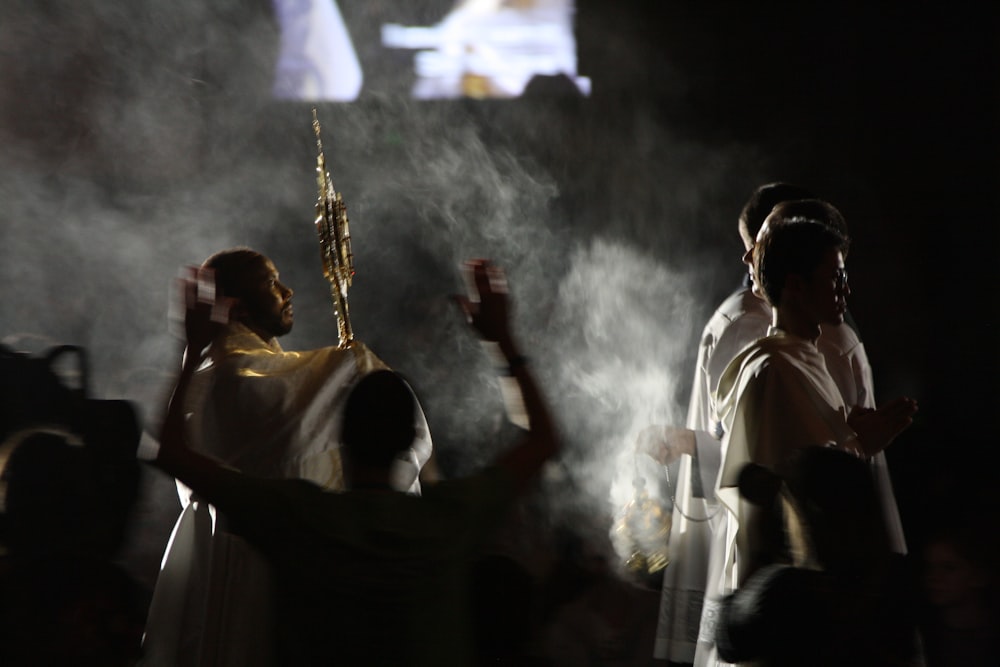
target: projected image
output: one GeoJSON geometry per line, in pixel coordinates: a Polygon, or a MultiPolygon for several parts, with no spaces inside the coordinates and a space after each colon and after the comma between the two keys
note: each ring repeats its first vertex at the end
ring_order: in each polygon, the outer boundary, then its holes
{"type": "Polygon", "coordinates": [[[388,24],[382,28],[382,42],[387,48],[415,49],[414,65],[417,79],[412,91],[413,97],[420,99],[464,97],[516,97],[522,94],[533,77],[563,75],[569,78],[584,95],[590,92],[590,80],[577,75],[575,41],[572,28],[573,0],[539,0],[512,2],[501,0],[463,0],[436,25],[423,27],[388,24]]]}
{"type": "Polygon", "coordinates": [[[588,77],[578,75],[576,45],[573,29],[574,0],[460,0],[445,11],[438,22],[427,25],[409,25],[404,19],[380,25],[377,45],[359,40],[372,38],[363,26],[351,24],[353,17],[339,9],[335,0],[274,0],[275,13],[281,32],[281,47],[277,65],[274,92],[281,99],[320,101],[354,101],[379,71],[384,71],[387,62],[406,63],[410,76],[394,79],[400,89],[391,91],[420,99],[485,98],[515,98],[524,94],[534,79],[556,77],[575,94],[589,95],[591,85],[588,77]]]}
{"type": "Polygon", "coordinates": [[[358,97],[363,81],[362,69],[348,30],[335,0],[274,0],[274,12],[281,34],[280,49],[276,66],[274,94],[278,99],[350,102],[358,97]]]}

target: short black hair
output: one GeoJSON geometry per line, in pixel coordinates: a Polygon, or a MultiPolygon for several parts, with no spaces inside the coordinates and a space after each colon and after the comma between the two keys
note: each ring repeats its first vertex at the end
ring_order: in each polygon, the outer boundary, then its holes
{"type": "Polygon", "coordinates": [[[806,189],[796,185],[784,182],[774,182],[760,186],[754,190],[742,210],[739,217],[740,232],[748,235],[750,239],[754,239],[762,226],[764,221],[776,205],[785,201],[808,199],[815,198],[814,194],[806,189]]]}
{"type": "Polygon", "coordinates": [[[398,373],[388,370],[379,370],[368,374],[361,378],[351,391],[345,403],[341,437],[349,463],[378,468],[387,468],[404,451],[412,445],[415,435],[416,399],[409,385],[398,373]]]}
{"type": "Polygon", "coordinates": [[[792,200],[780,202],[774,206],[772,213],[781,219],[787,221],[792,221],[796,219],[807,219],[822,223],[832,228],[846,238],[850,238],[845,218],[837,208],[828,202],[818,199],[803,199],[801,200],[792,200]]]}
{"type": "Polygon", "coordinates": [[[264,258],[262,254],[248,247],[235,247],[215,253],[203,262],[202,267],[213,269],[215,277],[216,285],[223,295],[235,298],[243,298],[248,272],[258,264],[264,258]]]}

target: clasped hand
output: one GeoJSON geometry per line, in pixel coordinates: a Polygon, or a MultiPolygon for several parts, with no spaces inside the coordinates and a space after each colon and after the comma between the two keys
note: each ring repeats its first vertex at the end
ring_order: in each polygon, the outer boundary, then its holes
{"type": "Polygon", "coordinates": [[[912,424],[912,417],[917,411],[917,402],[907,397],[900,397],[876,409],[855,407],[848,417],[848,423],[855,432],[866,454],[870,456],[884,450],[904,430],[912,424]]]}

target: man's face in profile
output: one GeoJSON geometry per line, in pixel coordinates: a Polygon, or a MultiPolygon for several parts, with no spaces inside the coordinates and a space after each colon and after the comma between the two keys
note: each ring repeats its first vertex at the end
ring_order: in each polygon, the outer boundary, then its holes
{"type": "Polygon", "coordinates": [[[847,307],[847,298],[850,293],[842,252],[835,248],[828,248],[820,264],[803,282],[803,304],[811,321],[821,325],[826,324],[836,325],[843,323],[847,307]]]}
{"type": "Polygon", "coordinates": [[[768,216],[763,223],[756,237],[751,240],[744,236],[744,242],[746,251],[742,258],[743,263],[747,266],[750,280],[752,293],[756,296],[763,299],[765,298],[755,274],[754,261],[754,249],[758,243],[760,243],[769,231],[770,227],[769,222],[772,216],[768,216]]]}
{"type": "Polygon", "coordinates": [[[278,271],[270,259],[260,255],[259,260],[253,263],[245,275],[240,304],[244,312],[242,321],[265,339],[284,335],[290,332],[293,325],[292,290],[280,282],[278,271]]]}

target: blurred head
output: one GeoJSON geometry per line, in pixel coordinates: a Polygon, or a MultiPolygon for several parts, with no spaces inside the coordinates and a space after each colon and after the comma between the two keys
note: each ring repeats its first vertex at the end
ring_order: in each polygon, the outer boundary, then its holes
{"type": "Polygon", "coordinates": [[[232,310],[233,319],[244,324],[265,340],[289,333],[293,327],[292,290],[281,283],[277,269],[270,259],[250,248],[234,248],[214,254],[203,263],[203,267],[214,269],[216,284],[223,294],[236,300],[232,310]]]}
{"type": "Polygon", "coordinates": [[[99,479],[95,472],[92,459],[79,436],[57,427],[36,427],[13,434],[3,445],[5,464],[3,468],[0,489],[2,493],[4,526],[3,541],[12,552],[37,555],[70,554],[105,555],[111,551],[114,538],[107,529],[99,479]]]}
{"type": "Polygon", "coordinates": [[[738,485],[741,496],[764,512],[765,519],[756,524],[774,532],[750,533],[767,555],[764,563],[781,562],[788,556],[796,566],[811,565],[834,571],[856,570],[880,566],[890,553],[888,535],[879,505],[879,500],[866,462],[839,449],[823,446],[806,446],[798,450],[774,470],[757,464],[748,463],[740,473],[738,485]]]}
{"type": "Polygon", "coordinates": [[[416,399],[408,384],[396,373],[387,369],[366,374],[353,388],[345,403],[341,436],[345,466],[348,470],[352,467],[362,467],[387,471],[398,457],[412,445],[415,435],[416,399]]]}
{"type": "Polygon", "coordinates": [[[850,292],[843,257],[847,242],[845,238],[826,225],[815,221],[809,220],[781,224],[769,227],[759,239],[754,254],[754,272],[763,296],[775,308],[787,307],[794,308],[808,320],[816,324],[838,324],[842,322],[846,308],[846,299],[850,292]]]}
{"type": "Polygon", "coordinates": [[[739,232],[747,252],[751,252],[761,226],[774,207],[781,202],[814,198],[813,194],[807,190],[798,186],[782,182],[776,182],[760,186],[753,192],[740,213],[738,224],[739,232]]]}
{"type": "Polygon", "coordinates": [[[890,554],[888,534],[880,507],[880,501],[867,463],[853,455],[832,447],[810,446],[801,448],[784,468],[783,473],[794,509],[808,534],[808,542],[817,563],[825,569],[835,571],[857,570],[878,567],[890,554]]]}
{"type": "Polygon", "coordinates": [[[977,525],[975,529],[950,527],[931,535],[923,548],[923,583],[928,602],[937,607],[951,607],[981,603],[994,593],[997,579],[991,566],[992,560],[988,555],[991,551],[986,544],[988,540],[976,533],[983,527],[977,525]]]}

